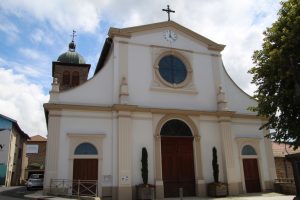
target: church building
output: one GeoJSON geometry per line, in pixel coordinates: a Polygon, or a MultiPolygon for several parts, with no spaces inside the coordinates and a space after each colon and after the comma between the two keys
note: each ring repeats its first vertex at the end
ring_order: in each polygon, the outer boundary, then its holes
{"type": "Polygon", "coordinates": [[[141,165],[142,148],[145,147],[148,153],[148,183],[154,186],[156,199],[178,196],[181,187],[184,196],[207,196],[207,184],[214,182],[212,163],[212,148],[216,147],[221,181],[227,183],[229,195],[237,195],[242,193],[271,191],[276,174],[270,141],[264,137],[269,131],[259,129],[266,119],[257,116],[246,108],[257,105],[255,101],[234,83],[224,68],[221,53],[225,46],[217,43],[173,21],[156,23],[126,28],[110,28],[93,76],[87,79],[91,64],[86,64],[84,58],[77,52],[74,38],[69,45],[69,50],[52,63],[53,82],[49,102],[44,105],[48,128],[48,135],[44,189],[48,192],[56,181],[94,180],[97,184],[97,194],[102,197],[110,196],[114,199],[127,200],[136,198],[136,186],[143,183],[141,173],[141,165]]]}

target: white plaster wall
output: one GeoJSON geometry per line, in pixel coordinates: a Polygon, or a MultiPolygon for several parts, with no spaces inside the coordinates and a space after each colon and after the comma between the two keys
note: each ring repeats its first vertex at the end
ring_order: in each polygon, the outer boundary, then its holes
{"type": "Polygon", "coordinates": [[[135,115],[133,120],[132,127],[132,174],[133,176],[132,181],[132,185],[137,185],[143,183],[141,173],[141,165],[142,147],[146,147],[148,154],[148,183],[153,184],[154,184],[154,169],[155,165],[154,156],[154,139],[152,127],[152,121],[151,114],[148,114],[143,116],[141,115],[135,115]]]}
{"type": "Polygon", "coordinates": [[[212,72],[210,56],[198,54],[189,53],[190,60],[189,61],[194,72],[192,73],[194,83],[198,94],[177,93],[173,93],[162,91],[154,91],[150,89],[153,73],[152,68],[154,63],[152,57],[151,47],[133,45],[129,45],[128,51],[129,51],[128,77],[129,97],[129,103],[131,104],[149,107],[177,108],[184,109],[216,110],[216,94],[212,72]]]}
{"type": "Polygon", "coordinates": [[[233,138],[244,138],[242,137],[251,138],[263,138],[263,134],[261,130],[259,130],[259,128],[261,124],[261,122],[253,120],[253,121],[240,120],[232,123],[232,132],[233,138]]]}
{"type": "Polygon", "coordinates": [[[61,119],[61,125],[59,142],[60,152],[58,160],[58,177],[65,179],[72,179],[72,177],[68,177],[69,173],[69,169],[65,166],[69,166],[69,157],[70,139],[67,135],[68,133],[91,134],[95,133],[99,134],[105,134],[105,137],[103,139],[103,149],[100,150],[103,152],[102,169],[102,175],[112,175],[112,156],[113,152],[112,137],[112,122],[111,113],[89,112],[79,112],[63,111],[61,119]]]}
{"type": "Polygon", "coordinates": [[[217,150],[218,161],[219,165],[219,179],[220,181],[224,181],[224,172],[222,154],[221,138],[219,125],[217,120],[212,118],[202,119],[204,118],[202,118],[199,123],[200,131],[199,131],[201,138],[200,143],[201,141],[201,151],[203,168],[203,172],[204,180],[208,183],[212,182],[214,181],[213,177],[212,162],[212,148],[215,146],[217,150]]]}
{"type": "Polygon", "coordinates": [[[4,149],[0,149],[0,163],[5,163],[3,164],[7,165],[9,153],[10,137],[10,130],[4,130],[0,131],[0,144],[5,146],[2,148],[4,149]]]}
{"type": "Polygon", "coordinates": [[[107,62],[101,70],[93,77],[83,84],[79,86],[72,89],[60,92],[58,99],[62,103],[85,104],[107,105],[111,105],[113,100],[113,57],[109,56],[107,62]]]}
{"type": "Polygon", "coordinates": [[[154,30],[141,32],[133,34],[131,38],[130,39],[131,42],[138,43],[142,43],[146,45],[153,45],[170,47],[184,49],[203,52],[207,52],[207,45],[195,39],[188,35],[173,28],[169,27],[164,27],[166,28],[159,28],[154,30]],[[177,38],[176,42],[172,43],[172,44],[164,39],[164,34],[166,30],[172,30],[177,34],[177,38]]]}
{"type": "MultiPolygon", "coordinates": [[[[212,69],[213,68],[211,51],[207,50],[206,45],[196,41],[196,40],[185,34],[175,30],[178,36],[177,41],[171,44],[165,41],[163,37],[163,33],[166,29],[164,28],[136,34],[129,39],[121,39],[128,41],[128,75],[129,97],[129,103],[132,104],[150,107],[158,107],[171,108],[188,109],[211,110],[217,110],[217,104],[216,99],[218,83],[222,84],[226,93],[226,98],[228,102],[229,110],[236,111],[241,113],[254,114],[246,109],[250,106],[254,106],[256,102],[253,100],[236,85],[231,79],[220,61],[219,70],[220,76],[214,76],[212,69]],[[193,82],[198,93],[196,94],[173,93],[162,91],[154,91],[150,89],[152,80],[154,60],[152,57],[153,51],[151,45],[165,46],[167,51],[169,47],[188,50],[193,52],[185,52],[188,56],[187,58],[190,63],[193,70],[193,82]],[[219,78],[222,80],[214,80],[214,78],[219,78]]],[[[215,56],[219,54],[214,51],[215,56]]]]}
{"type": "MultiPolygon", "coordinates": [[[[273,178],[269,177],[268,166],[268,161],[267,156],[265,150],[263,135],[262,131],[258,130],[260,126],[261,122],[253,120],[251,121],[246,122],[246,120],[240,120],[237,122],[236,120],[232,125],[232,133],[234,138],[257,138],[259,141],[259,146],[260,152],[256,152],[258,153],[258,159],[260,178],[262,182],[265,181],[270,180],[273,178]]],[[[237,143],[235,140],[235,145],[233,146],[234,152],[234,158],[237,162],[235,163],[235,167],[238,171],[240,173],[236,173],[236,180],[238,181],[242,181],[242,162],[240,162],[241,156],[240,158],[241,153],[237,143]]]]}
{"type": "Polygon", "coordinates": [[[236,84],[230,77],[225,70],[224,66],[220,66],[221,71],[222,73],[225,86],[224,90],[228,104],[227,105],[229,110],[235,111],[239,113],[251,114],[254,115],[255,113],[251,111],[248,110],[249,107],[256,106],[257,102],[254,100],[247,94],[241,89],[240,89],[236,84]]]}

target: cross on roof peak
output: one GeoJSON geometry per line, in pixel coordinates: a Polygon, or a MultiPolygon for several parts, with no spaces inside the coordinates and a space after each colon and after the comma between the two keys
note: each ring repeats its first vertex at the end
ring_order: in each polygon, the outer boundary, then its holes
{"type": "Polygon", "coordinates": [[[164,11],[168,13],[168,21],[170,21],[170,13],[175,13],[175,11],[170,9],[169,5],[167,5],[167,9],[162,9],[162,11],[164,11]]]}

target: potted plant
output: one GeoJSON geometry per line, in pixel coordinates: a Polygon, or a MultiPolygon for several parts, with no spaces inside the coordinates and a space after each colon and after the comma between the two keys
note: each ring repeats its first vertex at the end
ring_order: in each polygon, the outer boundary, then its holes
{"type": "Polygon", "coordinates": [[[154,199],[154,186],[149,184],[148,183],[148,155],[147,150],[144,146],[142,149],[142,153],[141,164],[142,164],[141,173],[143,181],[143,184],[138,185],[137,188],[137,199],[154,199]]]}
{"type": "Polygon", "coordinates": [[[215,147],[214,146],[212,150],[213,154],[212,164],[213,170],[214,182],[208,184],[208,189],[207,194],[208,192],[208,196],[217,197],[224,197],[228,195],[228,185],[225,183],[219,182],[219,167],[217,157],[217,151],[215,147]]]}

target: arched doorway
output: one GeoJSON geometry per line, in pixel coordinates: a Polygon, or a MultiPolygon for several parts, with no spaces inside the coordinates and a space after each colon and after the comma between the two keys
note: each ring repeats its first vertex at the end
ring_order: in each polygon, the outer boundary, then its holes
{"type": "Polygon", "coordinates": [[[164,193],[165,197],[175,197],[179,196],[179,188],[183,188],[183,196],[195,196],[195,173],[194,166],[193,145],[193,141],[194,137],[189,126],[182,121],[177,119],[173,119],[166,122],[162,127],[160,132],[161,138],[162,167],[162,174],[164,189],[164,193]]]}
{"type": "MultiPolygon", "coordinates": [[[[73,188],[79,188],[80,195],[83,195],[96,194],[96,184],[95,184],[98,179],[98,159],[84,158],[75,158],[73,162],[73,188]]],[[[96,148],[92,144],[88,143],[80,143],[76,148],[74,152],[74,155],[78,157],[83,156],[90,156],[97,155],[98,153],[96,148]]]]}
{"type": "Polygon", "coordinates": [[[241,155],[242,155],[243,164],[244,178],[245,182],[246,192],[251,193],[257,192],[261,192],[260,178],[259,174],[257,158],[257,154],[254,148],[250,145],[245,145],[242,149],[241,155]]]}

